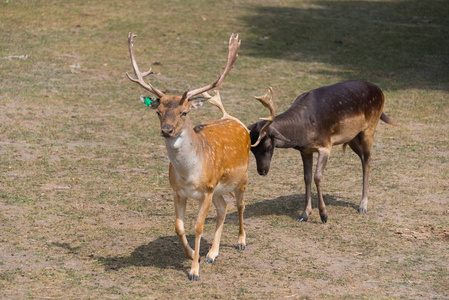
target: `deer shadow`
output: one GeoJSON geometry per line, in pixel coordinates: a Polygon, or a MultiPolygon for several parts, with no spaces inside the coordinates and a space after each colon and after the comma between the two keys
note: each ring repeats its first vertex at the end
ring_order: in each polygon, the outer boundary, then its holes
{"type": "MultiPolygon", "coordinates": [[[[152,266],[161,269],[174,269],[183,270],[187,275],[187,270],[183,264],[187,261],[191,261],[185,255],[182,245],[177,235],[172,235],[158,238],[146,244],[137,247],[131,254],[124,256],[112,256],[104,257],[91,255],[90,258],[94,259],[103,264],[106,271],[116,271],[122,268],[126,268],[131,266],[146,267],[152,266]]],[[[202,236],[200,248],[200,259],[206,256],[212,244],[202,236]]],[[[196,236],[188,234],[187,239],[190,241],[194,241],[196,236]]],[[[236,248],[234,245],[220,244],[220,248],[225,247],[236,248]]]]}
{"type": "MultiPolygon", "coordinates": [[[[148,267],[152,266],[162,269],[174,269],[183,270],[187,275],[187,270],[183,264],[188,260],[185,255],[180,241],[177,235],[172,235],[159,238],[137,247],[131,254],[123,256],[107,256],[107,257],[91,255],[90,258],[98,261],[103,265],[106,271],[114,271],[132,266],[148,267]]],[[[267,215],[285,215],[290,217],[295,221],[299,215],[298,211],[302,210],[304,199],[304,195],[300,194],[294,194],[266,200],[246,205],[245,218],[257,217],[267,215]]],[[[357,210],[358,206],[352,203],[336,199],[336,197],[331,195],[324,195],[324,199],[327,205],[337,206],[352,207],[357,210]]],[[[203,237],[201,240],[200,257],[204,257],[211,247],[211,243],[203,237]]],[[[238,212],[232,212],[226,216],[226,223],[238,223],[238,212]]],[[[74,249],[66,244],[55,244],[55,246],[61,247],[73,253],[77,254],[78,249],[74,249]]],[[[225,247],[234,248],[237,246],[220,243],[220,247],[225,247]]],[[[215,216],[205,219],[209,223],[215,222],[215,216]]],[[[312,202],[313,207],[317,207],[317,199],[313,199],[312,202]]],[[[195,235],[187,235],[189,241],[194,240],[195,235]]],[[[321,223],[317,221],[311,221],[311,223],[321,223]]]]}
{"type": "MultiPolygon", "coordinates": [[[[162,269],[185,269],[183,265],[184,262],[189,260],[185,255],[181,244],[177,235],[172,235],[158,238],[146,244],[139,246],[130,254],[126,256],[111,256],[107,257],[95,256],[90,257],[103,264],[106,271],[114,271],[132,266],[147,267],[153,266],[162,269]]],[[[201,238],[200,257],[204,257],[208,252],[211,245],[205,238],[201,238]]],[[[195,235],[188,235],[187,238],[191,241],[195,239],[195,235]]],[[[183,271],[187,274],[187,270],[183,271]]]]}
{"type": "MultiPolygon", "coordinates": [[[[296,220],[297,220],[304,207],[305,198],[305,194],[292,194],[278,197],[274,199],[269,199],[249,204],[245,206],[244,218],[248,218],[269,215],[277,215],[279,216],[284,215],[296,220]]],[[[326,206],[333,206],[350,207],[357,211],[358,207],[355,203],[337,199],[334,195],[325,194],[323,197],[326,206]]],[[[227,215],[226,220],[228,222],[238,222],[238,212],[234,212],[227,215]]],[[[314,210],[318,208],[318,199],[312,196],[312,206],[314,210]]],[[[308,221],[314,223],[321,223],[321,221],[308,221]]]]}

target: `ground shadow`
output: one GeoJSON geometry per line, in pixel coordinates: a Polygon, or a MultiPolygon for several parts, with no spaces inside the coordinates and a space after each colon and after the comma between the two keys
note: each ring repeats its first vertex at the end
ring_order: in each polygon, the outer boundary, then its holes
{"type": "MultiPolygon", "coordinates": [[[[138,247],[129,255],[121,256],[109,256],[105,257],[101,256],[90,255],[89,258],[96,260],[103,264],[106,271],[114,271],[132,266],[153,266],[162,269],[184,269],[183,264],[188,260],[185,255],[181,244],[177,235],[173,235],[159,238],[138,247]]],[[[245,209],[245,218],[257,217],[267,215],[285,215],[291,217],[293,221],[298,218],[300,211],[302,211],[304,203],[304,194],[293,194],[295,195],[281,196],[275,199],[265,200],[247,205],[245,209]]],[[[324,195],[325,205],[353,207],[355,211],[358,207],[355,204],[340,200],[331,195],[324,195]]],[[[80,247],[73,247],[67,243],[53,243],[53,245],[64,249],[73,254],[78,255],[80,247]]],[[[205,257],[211,246],[211,243],[203,237],[201,241],[200,257],[205,257]]],[[[238,213],[234,212],[226,215],[226,223],[238,223],[238,213]]],[[[208,217],[205,222],[211,223],[215,223],[215,217],[208,217]]],[[[220,244],[220,247],[225,247],[236,248],[236,245],[220,244]]],[[[188,234],[187,239],[192,242],[196,237],[188,234]]],[[[313,199],[312,203],[313,207],[317,208],[317,200],[313,199]]]]}
{"type": "MultiPolygon", "coordinates": [[[[104,265],[106,271],[112,271],[132,266],[153,266],[162,269],[166,269],[170,268],[177,269],[183,269],[183,263],[189,260],[185,255],[184,251],[177,235],[173,235],[159,238],[136,248],[130,255],[126,256],[98,257],[92,257],[104,265]]],[[[206,239],[202,238],[200,250],[200,257],[204,257],[210,249],[211,245],[206,239]]],[[[189,241],[194,241],[194,235],[187,236],[189,241]]]]}
{"type": "Polygon", "coordinates": [[[82,248],[80,246],[76,247],[72,247],[69,243],[65,243],[53,242],[52,244],[55,246],[62,248],[68,251],[68,253],[74,254],[77,255],[79,250],[82,248]]]}
{"type": "MultiPolygon", "coordinates": [[[[101,257],[93,256],[89,257],[99,261],[104,267],[106,271],[113,271],[132,266],[153,266],[162,269],[184,269],[183,263],[188,260],[185,255],[178,236],[174,235],[159,238],[138,247],[129,256],[119,256],[101,257]]],[[[299,213],[303,208],[304,202],[304,195],[295,194],[295,195],[282,196],[275,199],[266,200],[246,205],[245,214],[245,218],[256,217],[266,215],[285,215],[289,216],[294,220],[298,219],[299,213]]],[[[324,195],[324,199],[327,205],[353,207],[355,211],[358,206],[338,199],[331,195],[324,195]]],[[[211,243],[203,237],[201,241],[200,257],[205,257],[211,246],[211,243]]],[[[238,213],[234,212],[227,215],[226,219],[226,223],[238,223],[238,213]]],[[[56,245],[76,254],[76,249],[74,249],[67,244],[58,244],[56,245]]],[[[215,223],[215,217],[208,217],[205,222],[211,223],[215,223]]],[[[195,235],[187,235],[188,241],[194,241],[195,235]]],[[[229,247],[236,248],[235,245],[220,244],[220,247],[229,247]]],[[[317,207],[317,200],[313,198],[313,207],[317,207]]]]}
{"type": "Polygon", "coordinates": [[[426,1],[416,0],[402,1],[314,1],[310,3],[300,3],[295,7],[249,5],[247,14],[242,19],[251,28],[250,35],[246,37],[241,51],[243,55],[309,62],[320,62],[336,67],[326,70],[297,70],[308,73],[330,72],[344,78],[358,78],[381,83],[383,87],[391,89],[417,88],[449,90],[449,19],[447,15],[449,8],[449,1],[443,0],[426,1]]]}
{"type": "MultiPolygon", "coordinates": [[[[305,196],[304,194],[292,194],[294,195],[281,196],[277,198],[265,200],[246,205],[245,209],[244,218],[257,217],[267,215],[283,215],[288,216],[295,220],[297,219],[304,208],[305,196]]],[[[352,207],[356,213],[358,207],[355,203],[337,199],[335,196],[327,194],[323,196],[324,201],[327,206],[335,206],[352,207]]],[[[238,212],[234,212],[227,215],[226,220],[228,222],[238,222],[238,212]]],[[[318,205],[318,201],[315,196],[312,199],[312,208],[317,209],[318,205]]]]}
{"type": "MultiPolygon", "coordinates": [[[[106,271],[112,271],[131,266],[153,266],[162,269],[166,269],[170,268],[177,269],[184,269],[183,263],[188,260],[185,255],[178,236],[174,235],[171,236],[161,237],[138,247],[129,255],[125,256],[116,256],[102,257],[93,256],[89,257],[99,261],[104,267],[106,271]]],[[[266,215],[286,215],[290,217],[294,220],[298,219],[299,213],[303,208],[304,202],[304,194],[293,194],[295,195],[282,196],[275,199],[265,200],[247,205],[245,209],[245,218],[256,217],[266,215]]],[[[338,199],[331,195],[324,195],[325,205],[352,207],[356,210],[358,206],[338,199]]],[[[201,241],[200,256],[204,258],[211,247],[211,243],[203,237],[201,241]]],[[[238,223],[238,213],[234,212],[226,215],[226,223],[238,223]]],[[[77,250],[64,243],[65,244],[54,244],[76,254],[77,250]]],[[[210,217],[206,219],[206,223],[215,223],[215,217],[210,217]]],[[[195,235],[186,236],[190,242],[194,241],[195,235]]],[[[230,247],[235,248],[235,245],[220,244],[220,247],[230,247]]],[[[317,208],[317,200],[313,199],[312,203],[313,207],[317,208]]]]}

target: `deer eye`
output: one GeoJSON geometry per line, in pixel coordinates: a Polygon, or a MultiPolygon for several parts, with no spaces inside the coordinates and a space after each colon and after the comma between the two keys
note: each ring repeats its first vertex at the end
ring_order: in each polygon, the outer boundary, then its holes
{"type": "Polygon", "coordinates": [[[183,117],[187,116],[187,113],[189,112],[182,112],[181,115],[181,117],[183,117]]]}
{"type": "Polygon", "coordinates": [[[271,139],[267,139],[268,141],[265,141],[264,146],[265,153],[266,152],[272,151],[271,150],[273,147],[273,145],[270,140],[271,139]],[[271,142],[268,142],[269,140],[271,142]]]}

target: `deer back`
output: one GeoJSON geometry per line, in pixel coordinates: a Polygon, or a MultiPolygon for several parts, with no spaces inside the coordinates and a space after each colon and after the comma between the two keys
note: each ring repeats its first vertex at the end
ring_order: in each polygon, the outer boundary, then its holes
{"type": "Polygon", "coordinates": [[[196,134],[202,141],[203,149],[204,165],[202,177],[202,182],[206,182],[207,185],[213,186],[219,184],[223,186],[233,186],[241,180],[242,176],[246,176],[249,162],[250,150],[251,146],[249,133],[245,127],[237,121],[232,119],[221,119],[207,122],[195,128],[196,134]]]}

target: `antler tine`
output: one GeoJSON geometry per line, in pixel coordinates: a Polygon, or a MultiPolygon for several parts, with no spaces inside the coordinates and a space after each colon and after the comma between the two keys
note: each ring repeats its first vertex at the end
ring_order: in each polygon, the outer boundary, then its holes
{"type": "Polygon", "coordinates": [[[233,65],[237,58],[239,49],[240,48],[241,40],[239,40],[239,36],[232,33],[229,42],[229,47],[228,60],[225,68],[222,74],[220,74],[216,81],[211,84],[204,87],[193,90],[188,92],[187,97],[188,99],[194,96],[210,90],[217,87],[222,83],[229,73],[233,66],[233,65]]]}
{"type": "Polygon", "coordinates": [[[262,103],[262,105],[270,110],[270,116],[266,118],[260,118],[261,120],[265,120],[267,121],[262,128],[259,133],[259,135],[258,139],[255,143],[251,145],[251,147],[255,147],[259,144],[261,140],[266,134],[266,132],[269,126],[273,123],[275,115],[274,104],[272,99],[274,93],[272,87],[269,87],[269,95],[267,94],[261,97],[255,97],[256,99],[262,103]]]}
{"type": "Polygon", "coordinates": [[[259,97],[255,97],[256,99],[262,103],[262,105],[270,110],[270,116],[266,118],[259,118],[262,120],[273,121],[275,116],[274,104],[272,100],[274,92],[272,87],[269,87],[269,89],[270,95],[266,94],[263,96],[259,97]]]}
{"type": "Polygon", "coordinates": [[[151,85],[150,83],[146,83],[143,79],[143,77],[145,77],[153,73],[151,68],[148,72],[141,73],[136,62],[132,49],[133,45],[133,40],[137,35],[134,34],[130,32],[128,36],[128,44],[130,57],[134,72],[136,78],[131,77],[128,73],[127,71],[126,73],[127,77],[132,81],[137,83],[144,88],[150,92],[158,96],[159,97],[163,97],[166,95],[165,94],[151,85]]]}
{"type": "Polygon", "coordinates": [[[225,110],[221,100],[221,98],[218,90],[216,90],[214,91],[215,95],[213,96],[212,96],[206,92],[203,92],[202,95],[204,97],[211,103],[219,108],[223,115],[222,119],[225,118],[229,118],[230,116],[225,110]]]}
{"type": "Polygon", "coordinates": [[[154,72],[153,72],[151,67],[150,66],[150,70],[146,72],[140,74],[142,74],[142,77],[145,77],[149,75],[154,74],[154,72]]]}

